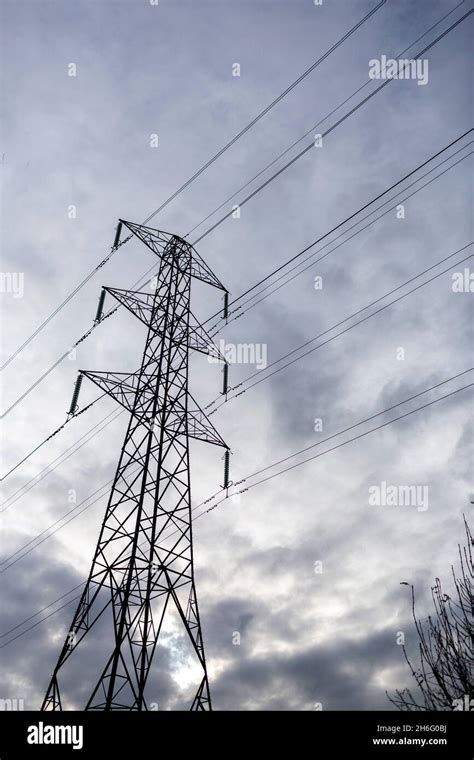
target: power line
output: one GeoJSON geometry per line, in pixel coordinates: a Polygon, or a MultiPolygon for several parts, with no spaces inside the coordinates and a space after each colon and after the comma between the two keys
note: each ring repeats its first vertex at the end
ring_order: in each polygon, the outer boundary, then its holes
{"type": "MultiPolygon", "coordinates": [[[[338,448],[358,439],[374,431],[386,426],[386,425],[391,424],[420,410],[430,406],[435,403],[437,403],[442,400],[454,395],[455,394],[470,387],[471,387],[472,384],[471,384],[458,389],[455,391],[439,398],[434,401],[433,401],[407,413],[385,423],[371,430],[361,434],[357,436],[356,437],[344,442],[313,457],[311,457],[303,462],[298,463],[291,466],[281,471],[261,480],[254,484],[249,486],[247,489],[243,489],[243,491],[248,490],[260,484],[275,477],[296,467],[298,467],[305,463],[317,458],[317,457],[322,456],[333,451],[338,448]]],[[[262,470],[255,473],[251,474],[253,475],[248,476],[248,478],[252,478],[256,476],[258,474],[264,470],[262,470]]],[[[275,463],[277,464],[271,465],[267,468],[263,468],[265,469],[269,469],[279,463],[275,463]]],[[[206,513],[210,510],[206,510],[206,512],[202,513],[196,517],[199,517],[206,513]]],[[[290,456],[296,456],[302,452],[297,452],[296,454],[290,456]]],[[[45,618],[37,623],[34,625],[38,625],[41,621],[42,623],[45,618]]],[[[9,642],[10,644],[13,639],[9,641],[3,646],[6,646],[9,642]]],[[[18,635],[24,635],[22,634],[27,632],[25,630],[23,633],[18,635]]],[[[225,500],[223,499],[218,503],[220,503],[225,500]]],[[[57,611],[51,613],[51,615],[56,613],[55,612],[57,611]]],[[[219,505],[216,505],[212,508],[214,508],[219,505]]],[[[69,605],[69,602],[65,603],[69,605]]],[[[50,615],[46,616],[50,618],[50,615]]],[[[418,394],[416,395],[420,395],[422,394],[418,394]]],[[[284,461],[286,460],[282,460],[280,461],[284,461]]],[[[65,606],[67,605],[63,605],[63,607],[65,606]]],[[[400,402],[403,403],[405,402],[400,402]]]]}
{"type": "MultiPolygon", "coordinates": [[[[457,22],[450,27],[451,28],[447,30],[441,35],[432,43],[420,53],[417,55],[420,55],[425,52],[426,52],[426,50],[438,41],[453,28],[464,19],[459,19],[458,22],[457,22]]],[[[346,115],[346,116],[334,125],[324,134],[328,134],[329,131],[333,131],[331,130],[340,123],[342,123],[340,122],[346,119],[348,115],[346,115]]],[[[58,431],[56,431],[50,436],[45,440],[49,440],[52,436],[56,434],[56,432],[58,432],[63,427],[65,426],[60,426],[62,427],[58,429],[58,431]]],[[[354,109],[353,108],[351,112],[349,112],[349,115],[354,112],[355,109],[356,111],[358,107],[360,107],[361,104],[360,104],[354,109]]],[[[247,290],[246,293],[239,297],[239,299],[248,292],[247,290]]],[[[375,93],[373,93],[368,97],[370,98],[375,93]]],[[[465,15],[468,16],[471,11],[465,15]]],[[[385,82],[383,86],[389,82],[385,82]]],[[[94,402],[98,400],[99,399],[97,399],[92,403],[96,403],[94,402]]],[[[36,451],[39,447],[38,447],[34,450],[36,451]]],[[[150,217],[145,221],[148,221],[150,217]]],[[[258,283],[259,286],[262,283],[258,283]]],[[[258,286],[253,286],[254,288],[258,286]]],[[[19,466],[20,462],[17,466],[19,466]]],[[[381,86],[380,88],[377,89],[381,89],[381,86]]],[[[367,100],[369,98],[365,99],[367,100]]],[[[366,101],[362,101],[365,102],[367,102],[366,101]]],[[[313,147],[313,145],[310,146],[313,147]]],[[[460,139],[462,138],[457,138],[460,139]]],[[[300,255],[302,254],[297,254],[300,255]]],[[[275,270],[278,271],[280,270],[275,270]]],[[[86,410],[81,410],[84,411],[86,410]]],[[[42,445],[41,443],[40,446],[42,445]]],[[[466,132],[465,134],[467,134],[466,132]]],[[[380,197],[379,195],[378,197],[380,197]]],[[[206,232],[205,234],[207,234],[206,232]]],[[[292,261],[291,259],[290,261],[292,261]]],[[[236,300],[238,300],[237,298],[236,300]]],[[[386,308],[385,306],[384,308],[386,308]]],[[[288,366],[287,364],[286,366],[288,366]]],[[[23,459],[22,461],[24,461],[23,459]]]]}
{"type": "MultiPolygon", "coordinates": [[[[214,509],[230,497],[243,493],[261,484],[314,460],[345,446],[370,434],[386,427],[417,412],[427,408],[441,401],[453,396],[462,391],[473,386],[474,382],[469,384],[436,399],[371,429],[355,436],[320,453],[294,464],[260,480],[239,491],[230,494],[219,501],[210,508],[196,517],[195,519],[214,509]]],[[[238,484],[243,483],[261,473],[277,465],[277,463],[274,463],[240,480],[238,484]]],[[[311,447],[307,448],[293,454],[280,461],[282,462],[299,455],[311,447]]]]}
{"type": "MultiPolygon", "coordinates": [[[[423,410],[468,388],[474,384],[470,383],[408,412],[360,434],[307,459],[295,464],[261,480],[229,495],[196,516],[195,520],[211,511],[229,498],[249,490],[288,471],[334,451],[346,445],[388,426],[417,412],[423,410]]],[[[427,392],[451,381],[472,370],[470,369],[453,376],[388,408],[370,417],[366,421],[382,415],[391,410],[427,392]]],[[[0,634],[0,638],[3,638],[24,624],[48,609],[78,588],[82,587],[82,582],[59,597],[48,605],[18,624],[7,632],[0,634]]],[[[255,472],[239,481],[240,484],[283,462],[308,450],[309,446],[284,459],[255,472]]],[[[6,647],[15,640],[20,637],[63,608],[61,607],[3,644],[0,648],[6,647]]],[[[193,511],[205,504],[208,500],[195,506],[193,511]]],[[[347,431],[343,430],[333,436],[339,435],[347,431]]],[[[356,425],[352,425],[346,430],[353,429],[356,425]]],[[[313,447],[323,442],[323,441],[313,444],[313,447]]],[[[364,424],[362,420],[359,424],[364,424]]]]}
{"type": "MultiPolygon", "coordinates": [[[[309,151],[315,147],[315,143],[312,141],[274,174],[239,203],[237,204],[240,208],[244,205],[288,168],[309,151]]],[[[321,139],[327,136],[362,107],[373,97],[392,82],[391,78],[386,80],[343,116],[321,134],[321,139]]],[[[425,54],[429,49],[435,45],[468,17],[474,10],[471,10],[459,19],[427,46],[413,56],[415,60],[425,54]]],[[[235,212],[232,209],[193,242],[194,246],[215,229],[230,216],[235,212]]],[[[408,64],[401,68],[401,74],[408,64]]],[[[257,283],[255,287],[261,283],[257,283]]]]}
{"type": "Polygon", "coordinates": [[[382,0],[376,6],[342,37],[324,54],[314,63],[296,80],[240,132],[197,172],[174,194],[163,204],[147,217],[143,224],[145,224],[161,211],[166,205],[193,181],[242,136],[262,118],[278,103],[330,55],[346,40],[356,31],[375,13],[385,4],[386,0],[382,0]]]}
{"type": "MultiPolygon", "coordinates": [[[[277,291],[286,284],[294,279],[308,269],[318,263],[329,255],[352,239],[395,208],[397,204],[396,204],[385,211],[366,225],[355,232],[346,239],[320,257],[288,279],[280,285],[272,290],[264,296],[249,306],[237,315],[228,320],[230,322],[240,317],[252,308],[277,291]]],[[[314,252],[308,257],[301,262],[300,266],[308,261],[316,255],[328,245],[330,245],[355,227],[374,213],[382,208],[386,204],[391,202],[395,198],[393,198],[381,205],[376,209],[368,214],[361,220],[358,221],[347,230],[342,232],[331,241],[322,246],[319,250],[314,252]]],[[[467,158],[473,153],[471,153],[451,165],[412,193],[402,199],[404,202],[415,195],[441,176],[467,158]]],[[[417,179],[401,192],[404,192],[422,179],[427,176],[456,155],[467,147],[472,144],[472,141],[465,146],[457,151],[451,156],[439,163],[437,166],[430,170],[424,175],[417,179]]],[[[9,474],[21,464],[28,459],[52,436],[48,436],[48,438],[40,444],[27,455],[23,458],[24,459],[3,476],[0,480],[1,481],[8,477],[9,474]]],[[[258,293],[240,306],[239,309],[252,301],[252,298],[257,297],[258,293]]],[[[206,406],[206,410],[220,399],[218,398],[211,402],[206,406]]],[[[319,241],[316,241],[311,245],[302,250],[305,252],[319,241]]],[[[262,293],[273,285],[270,285],[260,291],[262,293]]],[[[210,328],[211,330],[216,329],[218,322],[210,328]]],[[[119,307],[116,307],[105,316],[108,316],[119,307]]],[[[54,435],[61,430],[63,426],[62,426],[51,435],[54,435]]],[[[287,276],[287,273],[276,280],[277,283],[279,279],[287,276]]],[[[461,250],[464,249],[461,249],[450,256],[453,256],[461,250]]],[[[297,267],[293,267],[289,272],[293,271],[297,267]]],[[[235,387],[240,387],[241,384],[235,387]]],[[[331,233],[327,233],[328,236],[331,233]]],[[[429,268],[425,271],[429,271],[429,268]]],[[[396,194],[400,195],[401,193],[396,194]]],[[[0,510],[0,512],[4,510],[0,510]]]]}
{"type": "MultiPolygon", "coordinates": [[[[66,607],[71,603],[79,598],[82,594],[78,594],[63,605],[50,613],[39,621],[32,625],[24,631],[18,634],[14,638],[10,639],[4,644],[0,645],[0,649],[6,647],[15,640],[19,638],[42,623],[49,618],[66,607]]],[[[79,584],[82,586],[84,584],[79,584]]],[[[47,606],[52,606],[51,604],[47,606]]],[[[63,595],[66,596],[67,594],[63,595]]]]}
{"type": "MultiPolygon", "coordinates": [[[[453,154],[410,184],[401,191],[356,222],[350,227],[337,235],[333,240],[329,241],[312,253],[301,262],[279,277],[272,283],[263,288],[234,310],[229,312],[229,316],[226,321],[221,316],[208,330],[212,331],[216,329],[221,321],[228,323],[236,320],[270,296],[324,259],[371,226],[396,208],[400,201],[404,203],[416,195],[435,181],[473,154],[472,151],[462,158],[452,164],[411,193],[398,200],[395,204],[369,222],[323,255],[312,261],[316,255],[352,230],[375,213],[430,174],[466,148],[473,144],[472,140],[453,154]],[[286,276],[311,260],[311,263],[290,277],[286,276]],[[284,279],[282,284],[276,287],[272,286],[284,279]],[[270,291],[260,298],[258,297],[266,291],[270,291]],[[237,316],[230,316],[238,312],[237,316]],[[252,300],[258,298],[257,302],[252,300]],[[244,308],[247,304],[251,305],[244,308]]],[[[312,246],[304,248],[304,253],[312,246]]],[[[316,241],[311,245],[317,245],[316,241]]]]}
{"type": "Polygon", "coordinates": [[[66,425],[87,411],[108,394],[103,393],[81,410],[76,413],[72,416],[67,418],[64,423],[57,428],[23,458],[0,479],[2,481],[11,474],[34,454],[44,445],[48,442],[66,427],[66,425]]]}
{"type": "MultiPolygon", "coordinates": [[[[54,459],[8,497],[0,504],[0,514],[5,511],[52,472],[78,451],[124,412],[122,409],[114,410],[107,414],[54,459]],[[88,439],[87,436],[93,431],[95,431],[88,439]],[[105,423],[102,427],[98,427],[104,422],[105,423]]],[[[29,452],[28,458],[34,453],[29,452]]]]}
{"type": "MultiPolygon", "coordinates": [[[[314,147],[314,143],[311,143],[267,180],[242,201],[238,205],[241,207],[255,196],[307,152],[314,147]]],[[[388,79],[383,83],[324,132],[322,136],[326,136],[336,128],[361,107],[384,87],[391,83],[392,79],[388,79]]],[[[7,414],[35,388],[55,367],[65,359],[69,351],[63,354],[54,365],[47,370],[21,397],[0,416],[3,417],[7,414]]],[[[457,26],[461,23],[474,11],[472,10],[465,14],[441,34],[432,42],[413,57],[419,57],[432,47],[457,26]]],[[[234,212],[231,210],[192,243],[194,245],[200,241],[227,219],[234,212]]],[[[293,260],[290,260],[258,283],[246,291],[228,305],[232,305],[268,279],[271,276],[293,260]]],[[[92,330],[99,325],[94,325],[74,346],[89,336],[92,330]]],[[[145,272],[141,279],[147,277],[155,268],[155,264],[145,272]]],[[[119,305],[106,314],[104,318],[110,316],[118,310],[119,305]]],[[[215,312],[205,323],[215,317],[220,312],[215,312]]],[[[460,139],[473,130],[468,130],[460,139]]],[[[131,238],[130,236],[121,243],[125,242],[131,238]]],[[[142,287],[144,283],[138,286],[142,287]]]]}
{"type": "MultiPolygon", "coordinates": [[[[365,210],[371,205],[391,191],[439,156],[463,139],[474,130],[472,127],[429,158],[360,208],[319,238],[304,248],[270,273],[261,281],[245,291],[229,303],[229,307],[238,302],[257,287],[273,277],[277,273],[285,268],[313,247],[321,242],[365,210]]],[[[101,321],[95,324],[83,335],[55,362],[19,397],[5,411],[1,416],[2,418],[6,416],[23,400],[63,361],[67,358],[71,349],[76,347],[82,342],[106,319],[115,313],[121,306],[115,306],[102,317],[101,321]]],[[[157,265],[153,264],[142,277],[138,278],[131,287],[133,291],[137,286],[140,290],[147,282],[142,279],[154,270],[157,265]]],[[[205,324],[220,315],[220,311],[213,314],[202,323],[205,324]]],[[[444,161],[431,170],[427,174],[442,165],[444,161]]],[[[457,154],[458,151],[446,160],[457,154]]],[[[466,147],[472,143],[467,143],[466,147]]],[[[365,218],[372,215],[368,214],[365,218]]]]}
{"type": "MultiPolygon", "coordinates": [[[[408,417],[417,412],[427,408],[441,401],[451,397],[462,391],[472,387],[474,383],[469,384],[444,395],[434,400],[401,415],[393,419],[379,425],[354,437],[320,453],[288,467],[274,474],[260,480],[248,487],[249,489],[257,486],[282,474],[301,466],[306,463],[338,449],[348,444],[367,436],[372,433],[384,428],[393,423],[408,417]]],[[[258,474],[269,468],[264,468],[248,477],[254,477],[258,474]]],[[[304,450],[293,455],[296,456],[304,450]]]]}
{"type": "MultiPolygon", "coordinates": [[[[316,446],[326,442],[334,438],[338,434],[334,434],[316,443],[302,449],[295,454],[289,456],[275,462],[271,465],[260,469],[253,473],[247,478],[254,477],[274,467],[287,461],[295,456],[305,453],[316,446]]],[[[421,396],[469,373],[473,371],[473,367],[460,372],[453,376],[409,397],[402,402],[402,404],[407,403],[421,396]]],[[[400,406],[399,402],[387,408],[381,412],[371,415],[356,425],[353,425],[345,429],[343,432],[348,432],[361,424],[364,424],[400,406]]],[[[472,383],[460,389],[461,390],[471,386],[472,383]]],[[[431,403],[417,409],[424,408],[434,402],[429,402],[431,403]]],[[[449,394],[440,398],[445,398],[453,394],[449,394]]],[[[388,423],[384,424],[375,429],[379,429],[388,423]]],[[[413,413],[411,410],[408,415],[413,413]]],[[[454,391],[456,394],[458,391],[454,391]]]]}
{"type": "Polygon", "coordinates": [[[63,599],[74,591],[78,589],[84,587],[82,582],[68,591],[64,593],[59,597],[44,607],[37,613],[31,615],[20,623],[14,626],[10,629],[2,634],[0,634],[0,639],[5,637],[17,629],[37,616],[51,607],[55,604],[63,599]]]}
{"type": "Polygon", "coordinates": [[[87,283],[112,257],[118,249],[130,239],[131,236],[111,248],[110,253],[97,265],[87,275],[65,299],[36,329],[13,353],[0,367],[0,371],[6,368],[16,357],[45,327],[62,309],[87,283]]]}
{"type": "MultiPolygon", "coordinates": [[[[264,167],[249,180],[237,190],[233,192],[230,196],[199,222],[183,237],[186,238],[205,222],[209,219],[235,197],[272,166],[288,153],[325,121],[356,95],[370,85],[372,81],[369,79],[344,100],[322,118],[311,128],[275,158],[264,167]]],[[[453,13],[462,5],[464,4],[465,0],[461,0],[455,7],[439,19],[421,35],[402,51],[397,54],[389,57],[397,59],[401,59],[409,49],[416,44],[453,13]]]]}
{"type": "MultiPolygon", "coordinates": [[[[474,131],[474,128],[470,128],[443,148],[422,163],[384,191],[376,196],[338,224],[322,236],[307,246],[291,258],[275,269],[258,282],[229,302],[229,307],[238,302],[247,295],[305,253],[311,248],[318,244],[356,216],[418,171],[469,134],[474,131]]],[[[138,288],[143,287],[147,281],[145,278],[153,271],[154,265],[144,273],[138,282],[138,288]]],[[[202,324],[206,324],[216,317],[221,315],[221,309],[206,319],[202,324]]],[[[205,232],[203,236],[192,243],[194,245],[211,231],[211,228],[205,232]]],[[[220,220],[219,224],[227,218],[231,214],[228,214],[220,220]]],[[[253,193],[253,195],[265,186],[265,183],[253,193]]],[[[387,80],[386,84],[393,80],[387,80]]],[[[275,174],[272,179],[279,175],[275,174]]],[[[286,168],[291,165],[287,163],[286,168]]],[[[313,143],[308,148],[313,147],[313,143]]],[[[450,28],[446,33],[452,29],[450,28]]]]}
{"type": "MultiPolygon", "coordinates": [[[[217,406],[213,411],[207,414],[210,416],[227,403],[227,401],[238,397],[255,386],[268,379],[280,371],[286,368],[320,348],[328,344],[341,335],[347,332],[393,305],[414,292],[415,292],[457,266],[472,258],[472,254],[452,264],[446,269],[380,308],[321,343],[309,350],[304,354],[298,357],[253,383],[249,387],[234,394],[217,406]]],[[[470,243],[437,262],[377,299],[337,323],[326,330],[285,355],[276,360],[269,366],[252,374],[232,390],[236,390],[243,385],[247,384],[249,380],[272,367],[308,345],[351,319],[394,293],[453,257],[474,243],[470,243]]],[[[14,553],[3,560],[0,564],[4,564],[12,559],[24,549],[54,527],[81,506],[87,502],[98,492],[106,488],[112,482],[109,480],[97,489],[79,504],[14,552],[14,553]]],[[[97,503],[104,494],[102,494],[73,517],[40,541],[18,558],[13,561],[0,571],[3,572],[32,551],[38,546],[59,530],[81,514],[87,509],[97,503]]],[[[357,426],[370,420],[379,415],[379,413],[355,425],[357,426]]],[[[471,370],[469,369],[449,379],[450,380],[457,378],[471,370]]],[[[405,403],[422,394],[417,394],[402,402],[405,403]]],[[[427,389],[432,390],[443,384],[442,383],[427,389]]],[[[207,409],[219,399],[206,406],[207,409]]],[[[384,412],[389,411],[397,406],[396,404],[395,407],[391,407],[384,412]]],[[[422,393],[429,392],[427,390],[422,393]]]]}
{"type": "MultiPolygon", "coordinates": [[[[382,0],[325,53],[318,59],[276,98],[210,159],[141,223],[146,224],[160,212],[191,184],[247,132],[256,124],[276,105],[346,40],[366,22],[375,13],[385,4],[386,0],[382,0]]],[[[133,237],[130,235],[111,249],[110,253],[97,265],[89,273],[51,314],[47,317],[23,344],[0,366],[0,370],[4,369],[43,329],[97,272],[101,268],[106,264],[118,249],[133,237]]]]}
{"type": "MultiPolygon", "coordinates": [[[[472,258],[474,254],[470,255],[456,262],[427,280],[389,302],[365,317],[350,325],[316,346],[282,366],[251,384],[244,390],[229,397],[215,408],[209,415],[213,414],[230,400],[237,397],[286,368],[331,342],[336,338],[346,333],[412,294],[449,271],[472,258]]],[[[247,383],[256,376],[266,373],[268,369],[333,330],[382,300],[451,258],[472,245],[472,242],[429,267],[419,274],[411,278],[398,287],[342,320],[277,360],[265,368],[255,372],[231,390],[236,390],[247,383]]]]}
{"type": "Polygon", "coordinates": [[[92,333],[104,320],[108,318],[120,308],[117,306],[111,310],[101,318],[100,322],[97,322],[78,339],[73,343],[71,347],[60,356],[33,384],[28,387],[26,391],[22,394],[0,415],[0,419],[5,417],[19,404],[61,363],[66,359],[72,350],[89,337],[92,333]]]}
{"type": "MultiPolygon", "coordinates": [[[[80,503],[76,505],[64,515],[23,545],[9,556],[0,562],[0,565],[7,565],[0,570],[0,573],[6,572],[8,569],[30,553],[45,541],[59,531],[73,520],[99,501],[107,492],[110,485],[114,479],[112,478],[100,486],[80,503]],[[53,528],[74,512],[89,501],[92,497],[96,495],[99,491],[103,491],[89,504],[68,520],[54,530],[50,530],[53,528]],[[21,552],[29,546],[36,541],[34,546],[21,554],[21,552]],[[40,538],[46,533],[49,533],[44,538],[40,538]],[[38,537],[42,540],[37,541],[38,537]],[[19,554],[20,556],[14,559],[19,554]]],[[[130,474],[137,472],[138,468],[130,468],[130,474]]]]}

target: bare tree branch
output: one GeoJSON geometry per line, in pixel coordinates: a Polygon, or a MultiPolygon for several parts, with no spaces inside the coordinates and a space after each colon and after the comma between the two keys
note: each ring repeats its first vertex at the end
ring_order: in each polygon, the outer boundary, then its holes
{"type": "Polygon", "coordinates": [[[465,704],[470,705],[474,692],[473,666],[474,662],[474,601],[473,584],[474,576],[473,553],[473,538],[465,517],[464,524],[466,537],[464,546],[459,545],[459,566],[457,571],[451,567],[455,591],[455,599],[443,592],[441,581],[437,577],[431,590],[435,613],[423,623],[416,617],[414,589],[412,585],[412,614],[419,643],[419,665],[415,667],[403,646],[403,653],[420,693],[419,700],[415,699],[410,689],[397,690],[391,695],[387,693],[388,698],[399,710],[442,711],[465,708],[465,704]]]}

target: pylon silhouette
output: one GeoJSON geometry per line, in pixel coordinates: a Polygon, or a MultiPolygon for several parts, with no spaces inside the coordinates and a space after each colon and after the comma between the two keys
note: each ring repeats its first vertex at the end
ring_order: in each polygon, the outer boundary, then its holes
{"type": "Polygon", "coordinates": [[[166,616],[174,609],[181,633],[186,632],[198,676],[196,690],[190,702],[190,710],[211,710],[211,700],[194,577],[189,456],[189,437],[229,449],[188,390],[188,359],[191,348],[226,361],[202,325],[195,320],[190,310],[190,289],[192,277],[226,292],[225,288],[189,243],[179,237],[120,219],[115,245],[123,224],[160,258],[156,289],[151,293],[105,288],[107,292],[137,316],[148,328],[140,370],[131,374],[80,370],[79,381],[86,376],[131,413],[90,572],[47,690],[42,710],[63,710],[64,694],[72,688],[65,675],[68,668],[82,679],[78,690],[84,697],[86,710],[149,710],[147,686],[153,659],[166,616]],[[100,667],[91,674],[86,660],[95,649],[101,661],[100,667]]]}

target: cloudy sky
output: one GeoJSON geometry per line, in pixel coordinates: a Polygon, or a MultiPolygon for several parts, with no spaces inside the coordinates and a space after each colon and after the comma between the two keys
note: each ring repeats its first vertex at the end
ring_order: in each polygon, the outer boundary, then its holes
{"type": "MultiPolygon", "coordinates": [[[[255,0],[160,0],[156,7],[147,0],[2,0],[2,83],[5,108],[1,160],[4,182],[2,205],[2,356],[4,362],[110,250],[118,217],[141,223],[252,119],[377,4],[376,0],[255,0]]],[[[384,691],[412,685],[397,638],[403,632],[409,652],[416,648],[407,583],[415,583],[420,617],[431,613],[430,586],[437,575],[450,587],[450,570],[470,507],[472,452],[468,389],[234,496],[194,522],[196,577],[214,709],[227,710],[391,709],[384,691]],[[383,484],[427,487],[424,504],[370,505],[370,489],[383,484]]],[[[334,339],[225,404],[211,418],[232,449],[231,476],[234,482],[467,370],[472,363],[471,293],[453,291],[453,274],[472,266],[470,223],[472,152],[469,135],[329,238],[306,253],[313,258],[275,285],[286,284],[223,327],[217,337],[229,343],[265,346],[268,365],[322,333],[334,339]],[[340,336],[333,326],[379,298],[381,306],[436,275],[432,281],[340,336]],[[387,298],[387,294],[430,267],[430,272],[387,298]]],[[[241,208],[240,218],[229,218],[195,246],[235,298],[470,128],[468,46],[472,15],[428,51],[428,82],[394,80],[241,208]]],[[[127,420],[123,413],[98,430],[117,406],[108,398],[75,420],[2,482],[2,698],[24,699],[25,708],[38,709],[75,608],[73,591],[87,576],[127,420]],[[67,459],[61,456],[93,428],[98,434],[67,459]]],[[[326,130],[382,82],[368,79],[370,59],[416,54],[470,9],[470,3],[456,0],[388,0],[379,10],[149,224],[184,236],[258,173],[264,173],[188,236],[193,241],[314,138],[326,130]],[[264,168],[308,132],[307,136],[268,169],[264,168]]],[[[9,408],[92,324],[101,285],[128,288],[153,265],[152,253],[134,239],[115,255],[2,372],[3,474],[64,421],[78,369],[133,371],[139,364],[145,334],[141,325],[123,309],[101,326],[9,412],[9,408]]],[[[172,630],[158,656],[152,686],[163,708],[182,707],[188,685],[181,638],[172,630]]],[[[246,482],[245,486],[473,382],[466,374],[246,482]]],[[[191,443],[193,503],[197,505],[217,490],[222,479],[221,450],[191,443]]],[[[191,389],[203,407],[220,395],[221,370],[199,355],[191,358],[191,389]]],[[[202,321],[221,307],[219,292],[203,286],[194,291],[192,309],[202,321]]],[[[230,367],[232,387],[257,371],[251,363],[230,367]]],[[[71,706],[82,707],[79,681],[70,684],[71,706]]],[[[97,396],[93,386],[84,382],[81,406],[97,396]]],[[[84,672],[93,666],[84,654],[84,672]]]]}

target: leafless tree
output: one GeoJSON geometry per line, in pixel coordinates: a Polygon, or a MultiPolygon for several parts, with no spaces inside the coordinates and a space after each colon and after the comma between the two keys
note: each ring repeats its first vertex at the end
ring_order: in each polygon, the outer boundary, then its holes
{"type": "Polygon", "coordinates": [[[451,568],[454,581],[454,598],[443,592],[441,582],[437,577],[431,590],[435,613],[423,623],[415,616],[415,588],[411,585],[412,599],[412,612],[419,643],[418,661],[415,666],[403,646],[403,653],[418,687],[419,698],[415,698],[409,688],[398,690],[392,695],[386,695],[399,710],[410,711],[414,710],[437,711],[472,709],[474,705],[471,701],[474,694],[473,669],[474,629],[474,602],[473,583],[474,577],[473,554],[473,539],[467,522],[464,518],[466,540],[463,546],[459,545],[459,568],[451,568]]]}

